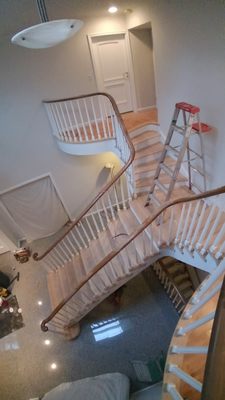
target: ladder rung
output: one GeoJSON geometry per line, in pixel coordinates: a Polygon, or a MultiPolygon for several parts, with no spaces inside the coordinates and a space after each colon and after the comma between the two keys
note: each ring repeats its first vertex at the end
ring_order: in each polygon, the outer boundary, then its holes
{"type": "Polygon", "coordinates": [[[195,167],[190,164],[191,169],[195,172],[201,174],[199,175],[204,176],[204,173],[202,171],[195,167]]]}
{"type": "Polygon", "coordinates": [[[161,162],[160,166],[162,170],[170,176],[172,177],[173,176],[173,172],[169,167],[162,163],[161,162]]]}
{"type": "Polygon", "coordinates": [[[169,145],[164,146],[167,148],[165,149],[169,151],[178,157],[179,153],[180,152],[173,147],[169,145]]]}
{"type": "Polygon", "coordinates": [[[176,125],[177,124],[172,124],[172,126],[176,132],[177,132],[183,135],[184,134],[186,129],[176,125]]]}
{"type": "Polygon", "coordinates": [[[165,186],[166,185],[162,184],[159,180],[156,180],[155,183],[156,186],[166,194],[167,194],[168,190],[165,186]]]}
{"type": "Polygon", "coordinates": [[[202,159],[203,158],[201,154],[197,153],[194,149],[190,148],[189,147],[189,151],[190,151],[196,155],[198,157],[202,159]]]}

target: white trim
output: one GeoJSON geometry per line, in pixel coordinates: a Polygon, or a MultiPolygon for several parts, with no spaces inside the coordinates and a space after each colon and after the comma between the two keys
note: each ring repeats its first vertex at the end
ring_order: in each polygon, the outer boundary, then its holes
{"type": "Polygon", "coordinates": [[[157,108],[156,107],[156,105],[149,105],[149,106],[138,108],[137,107],[137,112],[142,111],[149,109],[157,108]]]}
{"type": "Polygon", "coordinates": [[[57,144],[60,150],[65,152],[65,153],[79,156],[90,155],[94,155],[99,154],[105,152],[115,152],[116,143],[114,138],[107,138],[109,139],[101,140],[102,141],[97,140],[92,142],[74,143],[68,143],[57,140],[57,144]]]}
{"type": "Polygon", "coordinates": [[[98,86],[97,76],[96,71],[97,71],[97,67],[94,55],[92,38],[93,38],[100,37],[98,38],[109,36],[124,35],[126,51],[127,52],[128,70],[130,80],[131,96],[131,101],[133,110],[130,111],[137,111],[137,102],[135,86],[134,75],[132,59],[131,54],[130,43],[128,33],[128,31],[119,31],[117,32],[110,32],[100,33],[88,34],[87,36],[90,52],[93,69],[97,90],[101,91],[99,87],[98,86]]]}

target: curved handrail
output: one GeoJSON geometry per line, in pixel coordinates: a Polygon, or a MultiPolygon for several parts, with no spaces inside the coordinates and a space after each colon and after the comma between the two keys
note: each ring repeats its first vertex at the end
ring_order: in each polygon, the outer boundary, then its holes
{"type": "Polygon", "coordinates": [[[48,317],[42,321],[41,326],[42,331],[48,331],[47,323],[51,321],[54,317],[83,286],[98,272],[110,261],[116,256],[136,238],[140,234],[150,225],[168,208],[178,204],[191,202],[191,201],[203,199],[215,196],[220,194],[225,193],[225,186],[223,186],[218,188],[210,190],[200,194],[194,195],[178,198],[174,200],[166,202],[163,206],[161,206],[155,214],[145,219],[145,220],[133,233],[129,238],[128,241],[121,246],[117,249],[112,251],[99,263],[95,266],[91,272],[87,274],[74,291],[67,298],[60,302],[58,306],[54,309],[48,317]]]}
{"type": "Polygon", "coordinates": [[[128,135],[127,130],[119,112],[118,108],[114,99],[111,95],[103,92],[95,93],[74,97],[57,100],[47,100],[43,103],[54,103],[58,102],[74,100],[94,96],[100,96],[98,95],[106,96],[110,101],[112,105],[116,115],[118,119],[119,124],[129,147],[130,151],[130,156],[127,162],[123,167],[114,177],[110,182],[105,185],[97,195],[70,226],[63,235],[52,244],[40,257],[36,251],[33,255],[33,259],[36,261],[39,261],[49,254],[52,249],[66,237],[67,234],[77,225],[78,225],[81,220],[88,212],[97,202],[119,179],[128,168],[134,160],[135,152],[133,144],[128,135]]]}
{"type": "Polygon", "coordinates": [[[225,278],[224,278],[218,302],[210,339],[208,353],[205,370],[203,387],[201,399],[204,400],[224,400],[225,394],[225,381],[224,377],[225,365],[225,334],[224,336],[225,328],[225,278]]]}

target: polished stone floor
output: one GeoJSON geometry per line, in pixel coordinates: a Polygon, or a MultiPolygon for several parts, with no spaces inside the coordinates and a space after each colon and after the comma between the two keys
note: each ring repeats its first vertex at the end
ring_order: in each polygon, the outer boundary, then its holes
{"type": "Polygon", "coordinates": [[[132,362],[137,361],[146,362],[159,354],[162,349],[166,353],[178,317],[153,272],[149,275],[151,279],[147,282],[143,274],[139,275],[127,284],[121,297],[121,305],[116,305],[112,297],[100,305],[83,320],[81,334],[77,340],[69,342],[60,336],[52,333],[43,333],[40,329],[40,322],[49,313],[49,300],[47,295],[45,273],[39,264],[32,262],[25,264],[17,264],[10,256],[0,256],[0,268],[5,271],[10,270],[13,275],[18,270],[20,274],[20,280],[14,284],[13,292],[17,297],[23,315],[24,327],[8,335],[0,340],[1,361],[0,365],[1,387],[1,400],[26,400],[40,396],[55,386],[62,382],[75,380],[108,372],[121,372],[127,375],[131,380],[131,387],[134,391],[142,386],[137,380],[132,362]]]}

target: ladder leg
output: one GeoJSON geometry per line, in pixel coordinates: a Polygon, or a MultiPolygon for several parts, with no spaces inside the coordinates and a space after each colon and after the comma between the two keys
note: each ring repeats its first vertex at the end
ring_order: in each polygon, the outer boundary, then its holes
{"type": "Polygon", "coordinates": [[[191,162],[190,151],[189,142],[188,140],[187,147],[187,155],[188,171],[188,186],[191,191],[192,189],[192,183],[191,168],[191,162]]]}

